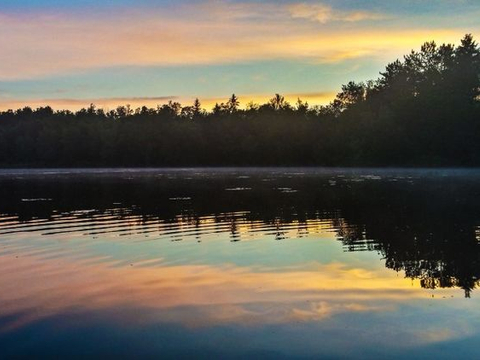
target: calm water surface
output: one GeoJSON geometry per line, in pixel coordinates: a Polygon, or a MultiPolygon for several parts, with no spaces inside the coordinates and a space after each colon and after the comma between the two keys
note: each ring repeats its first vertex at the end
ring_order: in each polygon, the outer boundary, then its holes
{"type": "Polygon", "coordinates": [[[480,276],[480,170],[392,170],[256,169],[124,170],[0,170],[0,359],[29,357],[86,358],[98,357],[151,358],[441,358],[480,357],[480,291],[476,290],[480,276]]]}

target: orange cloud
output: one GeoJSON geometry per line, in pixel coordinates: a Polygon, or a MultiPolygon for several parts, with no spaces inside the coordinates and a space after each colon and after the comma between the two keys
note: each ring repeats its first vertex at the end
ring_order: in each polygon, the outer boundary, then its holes
{"type": "Polygon", "coordinates": [[[288,6],[288,10],[293,18],[299,18],[317,21],[321,23],[326,23],[332,21],[340,21],[353,22],[369,20],[379,20],[387,18],[387,15],[372,12],[362,11],[338,11],[327,5],[319,3],[313,4],[299,3],[288,6]]]}
{"type": "Polygon", "coordinates": [[[127,14],[119,12],[84,16],[69,14],[10,15],[0,14],[0,46],[3,50],[0,54],[0,79],[9,80],[61,74],[114,66],[169,66],[230,63],[260,60],[291,59],[306,61],[339,62],[348,59],[368,56],[391,60],[428,40],[434,39],[440,42],[456,42],[465,34],[479,29],[461,29],[425,28],[421,29],[387,28],[378,29],[365,27],[356,29],[322,24],[330,17],[345,22],[373,19],[376,15],[364,12],[339,13],[321,6],[289,8],[266,4],[255,10],[251,4],[230,4],[215,2],[207,2],[195,5],[174,7],[150,12],[132,11],[127,14]],[[320,20],[307,22],[303,20],[312,17],[320,20]]]}

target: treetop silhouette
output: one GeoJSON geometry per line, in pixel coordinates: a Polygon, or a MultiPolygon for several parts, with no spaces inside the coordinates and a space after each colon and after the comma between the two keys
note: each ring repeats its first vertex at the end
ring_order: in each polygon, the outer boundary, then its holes
{"type": "Polygon", "coordinates": [[[286,166],[294,165],[317,166],[480,166],[480,48],[471,35],[467,33],[458,46],[447,44],[438,45],[433,41],[424,43],[418,51],[414,51],[386,66],[377,79],[364,82],[348,82],[329,105],[311,106],[299,99],[293,107],[278,93],[264,105],[250,103],[242,110],[239,98],[234,94],[224,103],[216,104],[210,113],[204,110],[198,98],[188,107],[172,101],[156,108],[140,107],[134,110],[127,104],[108,112],[93,105],[75,112],[67,110],[54,111],[48,106],[33,110],[28,107],[0,112],[0,166],[221,166],[267,165],[286,166]]]}

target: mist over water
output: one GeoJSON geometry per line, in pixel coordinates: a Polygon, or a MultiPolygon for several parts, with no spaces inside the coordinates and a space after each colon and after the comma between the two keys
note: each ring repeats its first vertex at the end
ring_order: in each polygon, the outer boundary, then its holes
{"type": "Polygon", "coordinates": [[[95,356],[230,357],[301,358],[324,357],[403,357],[412,353],[420,357],[436,358],[478,354],[480,310],[477,289],[480,276],[480,170],[441,169],[338,169],[302,168],[226,169],[152,169],[0,170],[0,352],[7,357],[50,356],[86,357],[95,356]]]}

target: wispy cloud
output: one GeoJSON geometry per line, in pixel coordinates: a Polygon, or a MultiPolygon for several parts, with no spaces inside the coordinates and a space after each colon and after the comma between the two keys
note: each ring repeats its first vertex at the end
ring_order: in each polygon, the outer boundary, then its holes
{"type": "Polygon", "coordinates": [[[337,10],[328,5],[320,3],[311,4],[307,3],[296,3],[288,6],[288,10],[293,18],[299,18],[317,21],[321,23],[325,23],[333,21],[338,21],[353,22],[369,20],[379,20],[389,18],[386,14],[358,10],[356,11],[345,11],[337,10]]]}
{"type": "Polygon", "coordinates": [[[106,13],[68,13],[0,14],[0,80],[24,79],[83,71],[108,67],[131,66],[181,66],[246,62],[259,60],[288,59],[312,61],[336,62],[363,56],[380,56],[388,59],[412,48],[424,41],[435,38],[439,41],[456,41],[466,31],[457,29],[432,28],[407,30],[393,27],[389,29],[339,27],[327,24],[334,21],[345,24],[376,19],[384,15],[361,11],[340,11],[324,5],[290,4],[284,5],[209,1],[172,6],[150,11],[141,10],[121,11],[106,13]]]}

